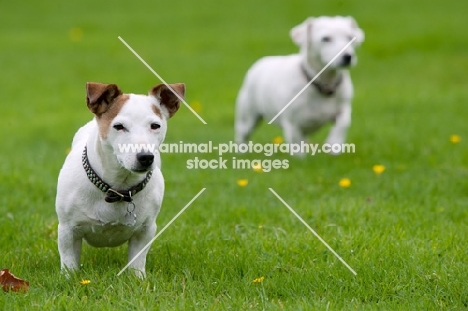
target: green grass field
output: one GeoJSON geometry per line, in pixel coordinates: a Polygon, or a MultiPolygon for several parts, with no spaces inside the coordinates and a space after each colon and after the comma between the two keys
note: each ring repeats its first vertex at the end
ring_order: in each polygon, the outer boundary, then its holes
{"type": "MultiPolygon", "coordinates": [[[[29,293],[0,293],[0,310],[383,310],[459,310],[468,308],[467,224],[468,208],[467,46],[466,23],[468,4],[458,0],[436,1],[300,1],[261,0],[242,3],[238,1],[154,1],[119,3],[88,0],[74,3],[49,1],[5,2],[1,5],[0,34],[1,101],[0,128],[0,269],[6,269],[31,283],[29,293]],[[147,279],[140,281],[128,273],[116,276],[126,263],[126,247],[99,250],[85,245],[82,254],[82,270],[69,280],[60,274],[57,244],[57,220],[54,206],[57,177],[75,131],[92,117],[85,104],[85,82],[92,81],[118,84],[124,92],[145,93],[159,81],[117,38],[121,35],[168,83],[183,82],[187,85],[186,101],[195,107],[208,124],[204,125],[184,106],[170,121],[166,142],[224,143],[233,139],[234,101],[247,68],[261,56],[294,53],[298,50],[289,37],[289,30],[307,17],[322,15],[353,15],[366,33],[366,40],[359,51],[359,63],[352,71],[355,90],[353,121],[348,142],[356,144],[356,153],[335,157],[323,154],[302,159],[277,154],[275,158],[289,160],[289,168],[261,174],[252,170],[188,170],[185,163],[197,154],[164,154],[162,160],[167,192],[157,222],[160,229],[203,188],[207,190],[155,241],[148,256],[147,279]],[[273,188],[358,273],[354,277],[267,188],[273,188]],[[348,189],[338,186],[343,177],[352,181],[348,189]],[[385,171],[379,175],[373,172],[373,165],[384,165],[385,171]],[[450,142],[451,135],[462,137],[459,143],[450,142]],[[237,184],[242,178],[249,182],[244,188],[237,184]],[[91,281],[86,285],[79,284],[82,279],[91,281]]],[[[264,123],[252,138],[255,142],[268,143],[282,131],[264,123]]],[[[321,143],[326,135],[326,128],[310,139],[321,143]]],[[[197,155],[210,160],[217,155],[197,155]]],[[[248,155],[243,158],[256,159],[259,155],[248,155]]]]}

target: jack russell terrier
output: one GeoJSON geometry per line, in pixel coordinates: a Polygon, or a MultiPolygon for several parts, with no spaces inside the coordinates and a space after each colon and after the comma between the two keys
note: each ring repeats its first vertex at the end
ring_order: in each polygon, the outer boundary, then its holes
{"type": "Polygon", "coordinates": [[[335,123],[328,136],[325,143],[334,144],[341,144],[345,142],[346,134],[351,122],[351,102],[353,95],[353,87],[348,68],[356,64],[355,47],[359,46],[364,40],[364,34],[352,17],[337,17],[328,17],[308,18],[301,24],[293,28],[290,33],[292,39],[300,48],[300,53],[286,56],[271,56],[260,59],[249,69],[237,98],[235,126],[235,142],[240,143],[245,143],[261,119],[270,121],[300,92],[302,88],[330,62],[329,67],[321,73],[313,83],[300,95],[272,122],[281,127],[286,143],[298,144],[306,140],[307,136],[329,122],[335,123]],[[332,62],[330,61],[354,38],[356,39],[332,62]]]}
{"type": "MultiPolygon", "coordinates": [[[[185,84],[160,84],[152,88],[147,95],[123,94],[117,85],[88,82],[86,86],[87,94],[86,100],[89,110],[95,115],[94,119],[78,130],[73,139],[72,147],[59,174],[56,201],[56,210],[59,222],[58,229],[58,245],[62,269],[70,272],[79,268],[81,248],[83,239],[95,247],[116,247],[128,241],[128,261],[132,260],[156,234],[156,218],[160,210],[164,192],[164,180],[161,172],[159,146],[164,140],[167,129],[167,120],[175,114],[185,93],[185,84]],[[125,150],[121,146],[130,144],[137,146],[152,146],[151,150],[125,150]]],[[[130,266],[138,277],[145,277],[147,248],[130,266]]]]}

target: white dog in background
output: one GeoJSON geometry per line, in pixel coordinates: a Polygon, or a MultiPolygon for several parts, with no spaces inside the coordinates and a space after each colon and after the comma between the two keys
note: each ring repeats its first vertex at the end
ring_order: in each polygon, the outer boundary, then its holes
{"type": "MultiPolygon", "coordinates": [[[[87,103],[89,110],[96,116],[93,120],[78,130],[73,139],[72,148],[60,172],[57,189],[56,210],[59,219],[58,232],[58,244],[62,270],[75,270],[79,268],[82,240],[95,247],[112,247],[120,245],[128,241],[128,261],[132,260],[154,236],[156,231],[156,218],[159,212],[164,192],[164,180],[160,170],[159,146],[164,140],[167,129],[167,120],[175,114],[185,93],[185,84],[158,85],[152,88],[148,95],[123,94],[116,84],[87,83],[87,103]],[[154,150],[122,150],[122,144],[130,144],[142,146],[152,146],[154,150]]],[[[138,276],[143,277],[145,273],[146,254],[150,248],[146,248],[130,266],[138,276]]]]}
{"type": "Polygon", "coordinates": [[[237,143],[245,143],[261,119],[269,122],[300,92],[302,88],[330,62],[329,67],[317,77],[315,81],[278,116],[273,123],[282,127],[286,143],[300,143],[306,140],[306,136],[329,122],[334,123],[326,141],[330,144],[341,144],[345,142],[346,134],[351,122],[351,102],[353,95],[353,87],[348,68],[356,64],[355,48],[363,42],[364,34],[352,17],[337,17],[327,17],[309,18],[299,25],[293,28],[290,33],[292,39],[300,48],[300,53],[286,56],[275,56],[265,57],[256,62],[249,70],[238,95],[236,106],[235,139],[237,143]],[[354,38],[353,42],[332,62],[330,61],[354,38]]]}

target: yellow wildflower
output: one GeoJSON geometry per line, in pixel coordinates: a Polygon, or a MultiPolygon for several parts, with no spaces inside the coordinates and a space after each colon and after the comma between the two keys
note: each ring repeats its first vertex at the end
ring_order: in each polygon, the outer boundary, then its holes
{"type": "Polygon", "coordinates": [[[248,184],[248,180],[246,179],[241,179],[237,180],[237,182],[238,186],[243,187],[244,187],[248,184]]]}
{"type": "Polygon", "coordinates": [[[345,188],[347,188],[351,186],[351,180],[348,178],[342,178],[339,182],[339,186],[345,188]]]}
{"type": "Polygon", "coordinates": [[[273,143],[275,144],[279,144],[283,143],[283,138],[280,136],[275,137],[273,139],[273,143]]]}
{"type": "Polygon", "coordinates": [[[264,276],[261,277],[257,278],[256,277],[253,281],[253,283],[260,283],[264,281],[264,276]]]}
{"type": "Polygon", "coordinates": [[[461,140],[461,137],[458,135],[451,135],[450,138],[450,142],[454,144],[458,144],[461,140]]]}
{"type": "Polygon", "coordinates": [[[83,34],[83,30],[80,28],[75,27],[75,28],[70,29],[69,33],[69,37],[71,41],[76,42],[78,42],[82,40],[83,34]]]}
{"type": "Polygon", "coordinates": [[[200,112],[202,110],[202,106],[200,102],[198,101],[193,101],[190,105],[191,108],[196,112],[200,112]]]}
{"type": "Polygon", "coordinates": [[[262,167],[260,163],[256,164],[255,163],[252,167],[252,169],[256,172],[263,172],[263,171],[262,167]]]}
{"type": "Polygon", "coordinates": [[[374,165],[373,168],[374,173],[378,174],[378,175],[384,172],[385,170],[385,166],[381,165],[374,165]]]}
{"type": "Polygon", "coordinates": [[[91,281],[89,280],[82,279],[80,282],[81,285],[86,285],[90,284],[91,281]]]}

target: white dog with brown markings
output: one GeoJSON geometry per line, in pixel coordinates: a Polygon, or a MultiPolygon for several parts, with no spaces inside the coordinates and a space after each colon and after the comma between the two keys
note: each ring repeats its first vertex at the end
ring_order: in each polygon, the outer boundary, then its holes
{"type": "Polygon", "coordinates": [[[348,68],[356,64],[357,58],[354,49],[364,41],[364,34],[352,17],[323,17],[315,18],[311,17],[292,29],[290,33],[292,39],[300,48],[300,53],[286,56],[275,56],[265,57],[256,62],[248,71],[238,96],[236,106],[235,137],[236,143],[245,143],[248,139],[260,120],[270,121],[300,92],[302,88],[330,62],[329,67],[323,71],[305,91],[300,95],[272,123],[282,126],[285,142],[298,144],[305,141],[307,136],[329,122],[334,123],[326,140],[330,144],[341,144],[345,142],[347,131],[351,121],[351,102],[353,95],[353,87],[348,68]],[[332,62],[333,58],[354,38],[353,42],[332,62]]]}
{"type": "MultiPolygon", "coordinates": [[[[160,210],[164,192],[164,180],[160,168],[160,157],[158,149],[165,137],[167,128],[167,120],[175,114],[185,93],[185,84],[157,85],[151,89],[148,95],[123,94],[116,84],[87,83],[87,107],[95,115],[94,119],[78,130],[73,139],[72,148],[59,174],[56,201],[56,211],[59,219],[58,232],[58,245],[62,269],[68,272],[79,268],[80,256],[83,238],[94,247],[116,247],[128,241],[128,261],[132,260],[156,234],[156,218],[160,210]],[[137,146],[132,150],[123,148],[124,144],[137,146]]],[[[130,266],[139,277],[145,277],[147,248],[130,266]]]]}

